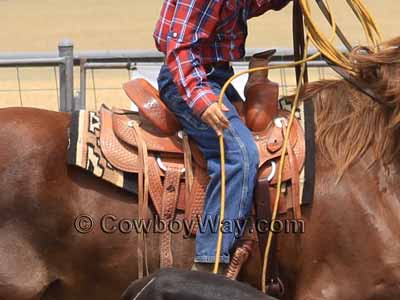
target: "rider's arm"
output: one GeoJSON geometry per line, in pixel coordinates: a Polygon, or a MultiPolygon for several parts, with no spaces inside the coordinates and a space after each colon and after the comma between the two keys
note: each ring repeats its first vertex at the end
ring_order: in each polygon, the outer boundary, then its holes
{"type": "Polygon", "coordinates": [[[166,62],[181,95],[195,114],[199,116],[212,104],[218,101],[218,97],[212,90],[207,81],[205,70],[201,63],[202,59],[196,48],[200,41],[209,39],[216,27],[219,18],[219,14],[224,1],[220,0],[208,0],[204,1],[188,0],[178,0],[176,3],[176,10],[170,28],[167,39],[166,62]]]}

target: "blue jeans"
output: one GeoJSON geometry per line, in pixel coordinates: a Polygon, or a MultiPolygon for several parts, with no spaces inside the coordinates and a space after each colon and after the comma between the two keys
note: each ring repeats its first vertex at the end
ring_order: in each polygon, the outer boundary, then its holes
{"type": "MultiPolygon", "coordinates": [[[[236,110],[229,99],[237,100],[238,95],[232,86],[224,99],[224,103],[230,111],[225,113],[230,123],[230,128],[224,130],[226,166],[226,195],[224,231],[220,261],[227,264],[230,260],[230,251],[241,233],[239,224],[244,224],[251,211],[253,194],[259,162],[258,151],[250,131],[242,122],[236,110]]],[[[177,88],[167,67],[164,65],[161,69],[158,79],[158,86],[162,100],[177,117],[186,133],[195,141],[207,161],[208,173],[211,179],[207,188],[202,224],[196,236],[196,247],[195,262],[211,263],[215,261],[215,256],[218,233],[214,225],[219,221],[220,207],[220,175],[221,171],[220,162],[219,140],[214,130],[196,116],[192,112],[179,93],[177,88]]],[[[207,77],[209,83],[215,93],[219,95],[223,84],[233,73],[233,68],[229,69],[214,69],[207,77]]]]}

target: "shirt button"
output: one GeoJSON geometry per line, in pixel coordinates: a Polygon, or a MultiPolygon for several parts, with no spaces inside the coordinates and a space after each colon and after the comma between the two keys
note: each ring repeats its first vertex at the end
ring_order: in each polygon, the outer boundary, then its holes
{"type": "Polygon", "coordinates": [[[175,38],[179,35],[175,32],[173,32],[172,36],[175,38]]]}

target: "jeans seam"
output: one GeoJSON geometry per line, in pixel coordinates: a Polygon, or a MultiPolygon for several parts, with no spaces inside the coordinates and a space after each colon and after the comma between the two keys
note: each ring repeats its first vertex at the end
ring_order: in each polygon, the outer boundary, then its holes
{"type": "Polygon", "coordinates": [[[240,138],[240,137],[235,130],[230,127],[228,129],[237,142],[242,152],[243,156],[243,170],[244,168],[243,175],[242,189],[241,198],[239,204],[239,210],[238,219],[242,219],[243,208],[245,199],[247,196],[248,192],[249,170],[249,164],[250,164],[247,153],[247,149],[245,145],[240,138]]]}

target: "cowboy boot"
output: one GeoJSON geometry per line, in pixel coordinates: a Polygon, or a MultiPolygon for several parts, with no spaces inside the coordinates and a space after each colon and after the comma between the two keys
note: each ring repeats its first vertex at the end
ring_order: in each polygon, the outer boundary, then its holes
{"type": "MultiPolygon", "coordinates": [[[[244,104],[244,114],[247,127],[252,131],[258,132],[264,130],[276,115],[278,107],[279,87],[277,83],[273,82],[268,79],[268,70],[261,70],[249,74],[249,78],[245,86],[244,93],[246,100],[244,104]]],[[[254,54],[250,61],[249,68],[267,67],[271,57],[275,54],[276,50],[269,50],[260,53],[254,54]]]]}

